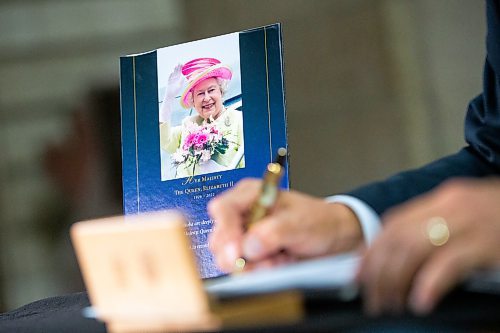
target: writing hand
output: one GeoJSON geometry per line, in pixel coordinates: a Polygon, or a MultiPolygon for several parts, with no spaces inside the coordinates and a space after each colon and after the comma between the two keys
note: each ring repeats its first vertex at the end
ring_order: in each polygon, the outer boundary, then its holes
{"type": "Polygon", "coordinates": [[[351,250],[362,242],[362,234],[359,224],[351,210],[340,204],[331,204],[321,199],[294,191],[286,192],[281,192],[275,205],[268,215],[254,225],[245,233],[244,228],[249,210],[259,195],[262,182],[256,179],[247,179],[240,182],[233,188],[213,199],[208,206],[209,213],[215,221],[214,228],[209,240],[210,247],[220,268],[227,272],[233,272],[236,258],[243,256],[251,262],[249,267],[256,268],[272,266],[282,263],[309,257],[313,257],[351,250]]]}

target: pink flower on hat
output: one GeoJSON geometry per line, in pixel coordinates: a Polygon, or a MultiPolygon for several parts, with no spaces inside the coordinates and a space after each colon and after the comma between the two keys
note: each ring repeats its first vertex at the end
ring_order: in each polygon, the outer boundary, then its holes
{"type": "Polygon", "coordinates": [[[183,65],[181,70],[183,75],[187,78],[188,84],[181,96],[181,106],[185,108],[191,108],[191,93],[194,87],[201,82],[209,78],[221,78],[229,81],[232,77],[232,70],[227,66],[222,64],[218,59],[212,58],[197,58],[188,62],[183,65]]]}

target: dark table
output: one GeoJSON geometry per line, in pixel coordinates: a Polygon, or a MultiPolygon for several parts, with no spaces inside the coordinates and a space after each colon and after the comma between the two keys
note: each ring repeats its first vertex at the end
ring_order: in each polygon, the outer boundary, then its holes
{"type": "MultiPolygon", "coordinates": [[[[418,317],[407,314],[395,317],[387,316],[376,318],[369,318],[363,315],[361,308],[361,301],[357,299],[347,302],[339,301],[335,294],[325,290],[317,291],[309,291],[305,293],[307,314],[305,320],[298,324],[286,326],[256,327],[234,330],[227,330],[227,332],[337,332],[345,331],[394,332],[443,332],[466,331],[500,331],[500,295],[467,291],[457,289],[445,298],[431,315],[424,317],[418,317]]],[[[82,317],[82,308],[89,306],[87,293],[78,293],[49,298],[34,302],[9,312],[0,315],[0,332],[33,333],[41,332],[59,333],[72,333],[107,332],[103,323],[82,317]]]]}

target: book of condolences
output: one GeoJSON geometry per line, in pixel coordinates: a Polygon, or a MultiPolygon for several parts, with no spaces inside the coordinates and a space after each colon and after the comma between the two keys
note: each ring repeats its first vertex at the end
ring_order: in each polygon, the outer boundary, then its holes
{"type": "MultiPolygon", "coordinates": [[[[213,222],[208,215],[206,208],[208,201],[221,192],[230,188],[239,180],[246,177],[261,177],[266,165],[272,161],[278,148],[287,146],[286,120],[284,90],[281,28],[279,23],[259,28],[162,48],[144,53],[120,57],[121,110],[124,208],[126,215],[172,208],[181,211],[186,218],[186,233],[190,237],[201,277],[206,278],[223,274],[216,266],[208,247],[208,237],[213,227],[213,222]]],[[[280,187],[288,189],[288,164],[280,187]]]]}

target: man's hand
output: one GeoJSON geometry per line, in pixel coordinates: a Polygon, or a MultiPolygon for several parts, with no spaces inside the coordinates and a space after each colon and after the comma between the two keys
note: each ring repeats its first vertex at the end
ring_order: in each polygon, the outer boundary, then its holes
{"type": "Polygon", "coordinates": [[[233,189],[227,191],[210,201],[208,208],[209,213],[215,221],[215,225],[209,241],[210,247],[215,256],[217,263],[222,270],[229,272],[235,270],[235,260],[239,257],[245,257],[250,263],[249,267],[256,268],[271,266],[303,258],[320,256],[354,249],[362,243],[363,238],[360,226],[353,212],[343,204],[332,204],[320,199],[294,191],[280,193],[277,203],[267,216],[244,232],[246,220],[250,208],[259,195],[262,181],[254,179],[241,180],[233,189]]]}
{"type": "Polygon", "coordinates": [[[383,218],[383,230],[365,256],[358,278],[363,287],[365,306],[368,313],[376,315],[382,312],[401,313],[407,304],[415,313],[424,314],[431,311],[441,297],[455,285],[463,280],[472,270],[500,264],[500,180],[485,179],[487,180],[456,180],[449,182],[427,195],[422,196],[394,209],[383,218]],[[429,220],[435,217],[445,220],[450,233],[448,241],[442,246],[434,246],[429,239],[426,228],[429,220]]]}

